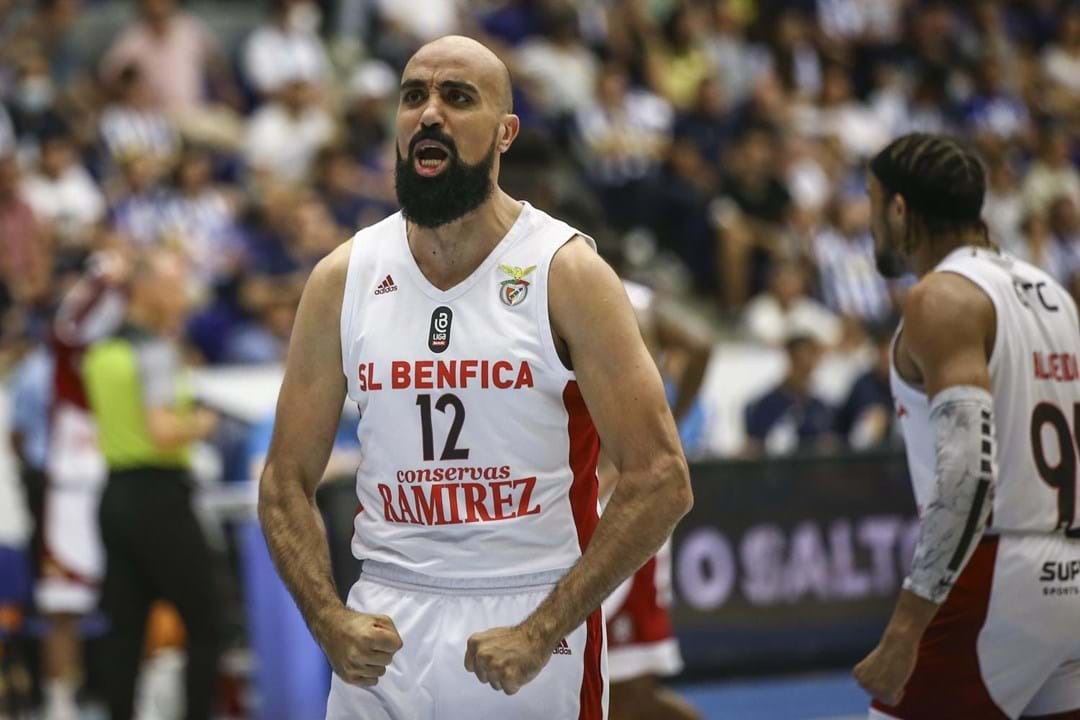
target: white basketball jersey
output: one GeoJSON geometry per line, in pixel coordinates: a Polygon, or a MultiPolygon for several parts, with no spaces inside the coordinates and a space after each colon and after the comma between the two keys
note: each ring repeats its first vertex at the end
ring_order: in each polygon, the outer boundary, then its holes
{"type": "MultiPolygon", "coordinates": [[[[988,437],[996,437],[996,453],[987,462],[997,461],[997,480],[990,531],[1065,532],[1072,535],[1080,534],[1080,519],[1076,510],[1080,455],[1080,332],[1076,305],[1067,292],[1045,272],[1013,257],[990,250],[964,246],[947,256],[934,271],[957,273],[972,281],[987,294],[995,306],[997,329],[989,366],[996,427],[983,429],[988,437]]],[[[897,413],[905,439],[916,500],[921,513],[935,485],[935,439],[930,425],[928,400],[923,392],[900,378],[893,364],[891,382],[897,413]]]]}
{"type": "Polygon", "coordinates": [[[343,362],[350,399],[360,407],[358,432],[363,458],[357,473],[358,510],[352,547],[356,557],[389,563],[434,577],[470,579],[508,576],[567,569],[577,561],[591,536],[598,517],[596,464],[600,442],[572,373],[563,366],[554,345],[548,311],[548,272],[554,252],[580,232],[526,204],[509,232],[469,277],[445,292],[436,288],[423,276],[408,246],[405,221],[400,212],[354,235],[341,320],[343,362]]]}

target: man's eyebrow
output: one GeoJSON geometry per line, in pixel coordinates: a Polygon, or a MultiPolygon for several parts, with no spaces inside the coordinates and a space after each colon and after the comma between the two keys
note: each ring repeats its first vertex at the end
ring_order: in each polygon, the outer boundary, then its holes
{"type": "MultiPolygon", "coordinates": [[[[445,80],[438,84],[440,90],[453,89],[463,90],[475,94],[479,94],[479,89],[473,84],[466,81],[445,80]]],[[[413,89],[422,89],[427,87],[428,83],[419,79],[409,79],[401,83],[400,90],[403,92],[413,89]]]]}

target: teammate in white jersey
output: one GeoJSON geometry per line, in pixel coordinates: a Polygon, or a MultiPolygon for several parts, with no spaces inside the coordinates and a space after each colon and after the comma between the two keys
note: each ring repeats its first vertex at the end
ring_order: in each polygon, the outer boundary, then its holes
{"type": "Polygon", "coordinates": [[[520,127],[512,111],[509,72],[491,51],[467,37],[444,37],[421,48],[404,68],[397,119],[396,188],[402,211],[361,232],[317,265],[305,290],[294,328],[271,447],[261,482],[259,514],[276,565],[334,669],[327,718],[602,718],[607,704],[602,599],[657,551],[692,502],[688,473],[660,377],[643,342],[619,279],[595,252],[592,241],[565,224],[507,195],[497,187],[500,155],[509,149],[520,127]],[[333,587],[326,543],[313,501],[346,397],[362,411],[358,431],[362,446],[353,550],[363,562],[362,574],[343,607],[333,587]],[[603,517],[598,520],[596,462],[601,441],[621,477],[603,517]]]}
{"type": "Polygon", "coordinates": [[[980,216],[985,190],[984,171],[976,155],[952,139],[918,133],[895,140],[871,162],[869,186],[880,269],[894,275],[903,260],[920,278],[907,297],[893,349],[892,384],[922,526],[912,565],[894,613],[877,648],[854,669],[856,678],[875,698],[870,717],[911,719],[1080,718],[1080,523],[1076,509],[1080,442],[1080,323],[1074,301],[1047,273],[992,248],[980,216]]]}

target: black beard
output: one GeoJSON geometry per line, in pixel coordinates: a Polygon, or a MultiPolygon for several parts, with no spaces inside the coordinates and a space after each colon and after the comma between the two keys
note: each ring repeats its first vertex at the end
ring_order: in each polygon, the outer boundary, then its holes
{"type": "Polygon", "coordinates": [[[486,155],[476,165],[469,165],[459,158],[453,141],[438,131],[421,131],[411,140],[408,158],[403,158],[396,147],[395,188],[398,201],[406,218],[420,227],[436,228],[457,220],[476,209],[490,197],[494,188],[490,175],[495,156],[496,144],[494,140],[486,155]],[[448,167],[435,177],[424,177],[415,172],[415,145],[426,138],[443,143],[449,151],[448,167]]]}
{"type": "Polygon", "coordinates": [[[908,272],[905,260],[899,251],[893,248],[887,248],[875,252],[875,259],[878,272],[884,277],[888,279],[896,279],[901,277],[908,272]]]}

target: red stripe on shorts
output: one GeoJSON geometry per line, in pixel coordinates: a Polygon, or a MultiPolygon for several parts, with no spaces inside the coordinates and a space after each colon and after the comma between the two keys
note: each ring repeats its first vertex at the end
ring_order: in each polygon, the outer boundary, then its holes
{"type": "Polygon", "coordinates": [[[579,709],[579,720],[603,720],[603,681],[601,661],[603,651],[602,616],[599,607],[586,619],[587,635],[583,661],[583,673],[579,709]]]}
{"type": "Polygon", "coordinates": [[[598,519],[597,497],[598,484],[596,471],[599,453],[599,438],[576,381],[569,381],[564,389],[563,400],[568,413],[569,461],[573,476],[569,497],[581,551],[585,550],[597,525],[598,519]]]}
{"type": "Polygon", "coordinates": [[[987,618],[999,538],[989,536],[983,538],[956,582],[948,597],[929,626],[921,641],[915,670],[905,689],[901,703],[893,708],[875,700],[873,707],[891,716],[905,720],[954,720],[961,717],[985,720],[1007,720],[1007,716],[993,701],[981,677],[977,647],[978,636],[987,618]]]}

